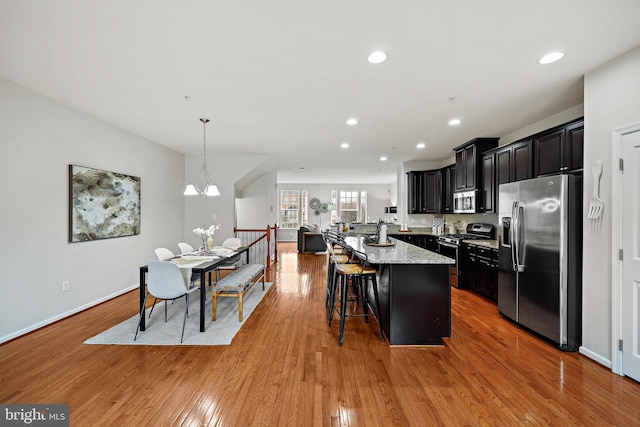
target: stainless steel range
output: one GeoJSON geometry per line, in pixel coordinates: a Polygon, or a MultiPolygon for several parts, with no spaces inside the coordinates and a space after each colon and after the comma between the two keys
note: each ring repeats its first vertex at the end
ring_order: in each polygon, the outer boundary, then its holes
{"type": "Polygon", "coordinates": [[[445,234],[438,237],[438,252],[441,254],[456,260],[456,264],[450,267],[449,281],[452,286],[458,287],[462,282],[463,269],[462,252],[462,242],[465,240],[491,240],[495,238],[495,228],[492,224],[478,223],[467,224],[466,234],[445,234]]]}

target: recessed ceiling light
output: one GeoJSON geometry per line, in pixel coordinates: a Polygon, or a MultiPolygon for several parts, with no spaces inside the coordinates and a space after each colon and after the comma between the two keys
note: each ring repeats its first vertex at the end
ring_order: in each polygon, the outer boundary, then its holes
{"type": "Polygon", "coordinates": [[[452,126],[453,126],[461,124],[461,120],[459,119],[452,119],[447,123],[452,126]]]}
{"type": "Polygon", "coordinates": [[[370,63],[374,64],[378,64],[383,62],[387,59],[387,55],[384,52],[380,51],[374,51],[369,55],[368,60],[370,63]]]}
{"type": "Polygon", "coordinates": [[[380,156],[380,161],[386,161],[387,159],[387,157],[386,156],[382,156],[381,158],[380,156]]]}
{"type": "Polygon", "coordinates": [[[425,148],[426,144],[422,142],[421,142],[417,144],[416,147],[416,148],[421,149],[425,148]]]}
{"type": "Polygon", "coordinates": [[[340,147],[343,148],[348,148],[351,146],[347,143],[345,142],[341,144],[340,147]]]}
{"type": "Polygon", "coordinates": [[[347,125],[353,125],[351,126],[358,124],[358,120],[354,118],[349,118],[346,122],[347,125]]]}
{"type": "Polygon", "coordinates": [[[561,59],[564,55],[563,53],[559,52],[552,52],[542,57],[538,62],[540,64],[549,64],[557,61],[561,59]]]}

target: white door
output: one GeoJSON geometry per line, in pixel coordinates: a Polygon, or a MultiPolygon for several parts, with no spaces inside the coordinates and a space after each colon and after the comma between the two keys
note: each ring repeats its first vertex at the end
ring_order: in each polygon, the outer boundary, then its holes
{"type": "Polygon", "coordinates": [[[640,129],[636,129],[635,132],[622,134],[622,151],[624,162],[624,169],[622,173],[622,210],[621,215],[623,260],[622,265],[622,334],[623,340],[622,369],[624,374],[640,382],[640,129]]]}

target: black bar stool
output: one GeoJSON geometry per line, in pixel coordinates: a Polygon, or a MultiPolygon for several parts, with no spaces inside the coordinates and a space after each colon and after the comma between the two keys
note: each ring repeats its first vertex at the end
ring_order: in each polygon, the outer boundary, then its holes
{"type": "Polygon", "coordinates": [[[339,301],[340,305],[339,309],[340,317],[340,337],[339,342],[341,347],[343,342],[345,321],[347,317],[364,317],[367,323],[372,310],[369,309],[369,303],[367,295],[367,286],[371,285],[374,297],[375,311],[374,315],[378,324],[381,341],[384,342],[384,338],[379,317],[380,310],[376,274],[376,269],[367,263],[367,255],[348,246],[343,242],[338,242],[338,245],[342,247],[343,252],[350,252],[352,259],[358,258],[361,263],[341,263],[334,260],[333,265],[335,279],[331,280],[329,320],[329,325],[331,325],[333,318],[333,312],[336,311],[336,302],[338,290],[338,284],[340,284],[340,297],[339,301]],[[359,302],[362,302],[363,312],[347,314],[347,306],[350,299],[356,302],[356,309],[359,302]],[[352,297],[350,298],[349,289],[349,284],[351,284],[352,292],[352,297]]]}
{"type": "MultiPolygon", "coordinates": [[[[327,284],[325,302],[325,306],[327,307],[332,298],[332,294],[334,287],[334,283],[336,279],[336,271],[334,267],[335,263],[348,263],[355,262],[359,263],[359,259],[354,259],[344,252],[343,247],[340,243],[344,244],[344,236],[332,230],[328,230],[322,233],[327,249],[329,255],[327,271],[327,284]]],[[[331,317],[331,310],[329,313],[329,317],[331,317]]]]}

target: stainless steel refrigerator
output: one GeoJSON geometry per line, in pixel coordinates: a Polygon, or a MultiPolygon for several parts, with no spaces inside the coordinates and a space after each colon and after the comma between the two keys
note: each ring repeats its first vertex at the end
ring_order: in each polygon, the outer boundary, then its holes
{"type": "Polygon", "coordinates": [[[501,314],[556,345],[564,351],[576,351],[581,344],[582,258],[582,180],[580,175],[555,175],[499,185],[499,235],[498,309],[501,314]]]}

